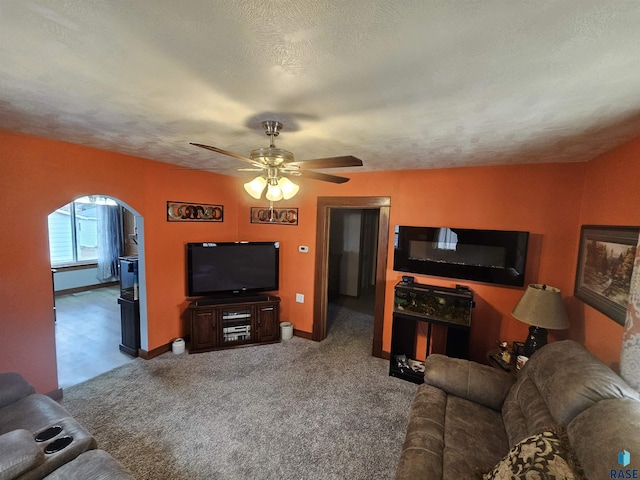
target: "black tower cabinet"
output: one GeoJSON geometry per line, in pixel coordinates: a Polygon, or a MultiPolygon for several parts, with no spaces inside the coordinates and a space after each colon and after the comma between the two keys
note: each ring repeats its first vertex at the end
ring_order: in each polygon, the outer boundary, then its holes
{"type": "Polygon", "coordinates": [[[139,356],[140,340],[140,325],[139,300],[129,300],[121,297],[117,299],[120,305],[121,315],[121,343],[119,346],[120,351],[135,357],[139,356]]]}
{"type": "Polygon", "coordinates": [[[120,257],[120,297],[117,302],[120,304],[121,318],[121,343],[119,346],[120,351],[135,357],[137,357],[140,346],[140,315],[138,293],[138,257],[120,257]]]}
{"type": "Polygon", "coordinates": [[[427,330],[426,341],[426,357],[431,349],[431,338],[432,324],[442,325],[447,328],[446,355],[459,358],[468,358],[469,350],[469,336],[472,310],[475,305],[473,298],[473,291],[467,287],[461,286],[454,288],[441,287],[410,282],[399,282],[395,288],[389,375],[420,384],[424,381],[424,365],[416,359],[416,342],[418,328],[426,323],[427,330]]]}

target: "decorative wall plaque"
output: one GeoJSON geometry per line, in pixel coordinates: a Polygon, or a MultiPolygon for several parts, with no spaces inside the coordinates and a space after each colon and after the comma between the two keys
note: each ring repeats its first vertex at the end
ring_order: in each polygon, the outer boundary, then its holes
{"type": "Polygon", "coordinates": [[[204,204],[200,204],[184,202],[167,201],[167,222],[223,222],[223,205],[204,204]]]}
{"type": "Polygon", "coordinates": [[[285,208],[251,207],[251,223],[269,224],[288,225],[298,225],[298,208],[285,208]]]}

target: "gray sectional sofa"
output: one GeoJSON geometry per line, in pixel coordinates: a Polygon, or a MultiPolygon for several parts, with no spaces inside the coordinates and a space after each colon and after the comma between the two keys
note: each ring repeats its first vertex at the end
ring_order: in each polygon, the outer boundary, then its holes
{"type": "Polygon", "coordinates": [[[0,373],[0,480],[71,479],[96,480],[100,479],[129,480],[133,478],[119,463],[105,452],[96,449],[96,440],[61,405],[45,395],[36,394],[32,386],[16,373],[0,373]]]}
{"type": "Polygon", "coordinates": [[[638,478],[618,476],[637,473],[640,466],[640,396],[609,368],[576,342],[567,340],[549,344],[534,354],[517,376],[474,362],[437,355],[430,355],[425,362],[425,383],[420,385],[412,404],[407,431],[396,476],[396,480],[416,480],[494,478],[583,478],[594,480],[608,478],[638,478]],[[624,466],[624,452],[631,463],[624,466]]]}

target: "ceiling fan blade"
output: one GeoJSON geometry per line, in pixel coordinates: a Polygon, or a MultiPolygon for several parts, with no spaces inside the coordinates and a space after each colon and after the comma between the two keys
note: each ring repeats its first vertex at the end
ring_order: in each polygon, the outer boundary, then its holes
{"type": "Polygon", "coordinates": [[[300,170],[299,174],[307,178],[334,183],[340,184],[348,182],[350,180],[349,178],[312,171],[313,170],[300,170]]]}
{"type": "Polygon", "coordinates": [[[236,159],[250,164],[256,167],[261,168],[264,166],[260,163],[255,161],[247,157],[212,146],[196,143],[190,142],[190,144],[201,148],[232,157],[236,159]]]}
{"type": "Polygon", "coordinates": [[[171,168],[171,170],[182,171],[213,171],[211,172],[219,171],[219,169],[213,168],[205,168],[185,167],[173,167],[175,168],[171,168]]]}
{"type": "Polygon", "coordinates": [[[362,166],[364,162],[356,157],[348,155],[350,156],[344,156],[315,159],[287,163],[287,166],[295,165],[302,169],[312,168],[316,169],[329,168],[347,167],[362,166]]]}

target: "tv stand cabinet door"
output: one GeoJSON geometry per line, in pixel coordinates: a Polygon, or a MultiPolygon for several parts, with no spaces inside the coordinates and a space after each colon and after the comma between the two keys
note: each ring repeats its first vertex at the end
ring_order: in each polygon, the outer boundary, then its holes
{"type": "Polygon", "coordinates": [[[200,309],[191,310],[191,346],[190,351],[194,352],[203,351],[207,351],[218,347],[220,334],[219,329],[219,323],[217,317],[217,310],[213,308],[200,309]]]}
{"type": "Polygon", "coordinates": [[[257,342],[275,342],[280,340],[279,317],[279,302],[266,302],[255,306],[256,310],[256,317],[258,337],[257,342]]]}

